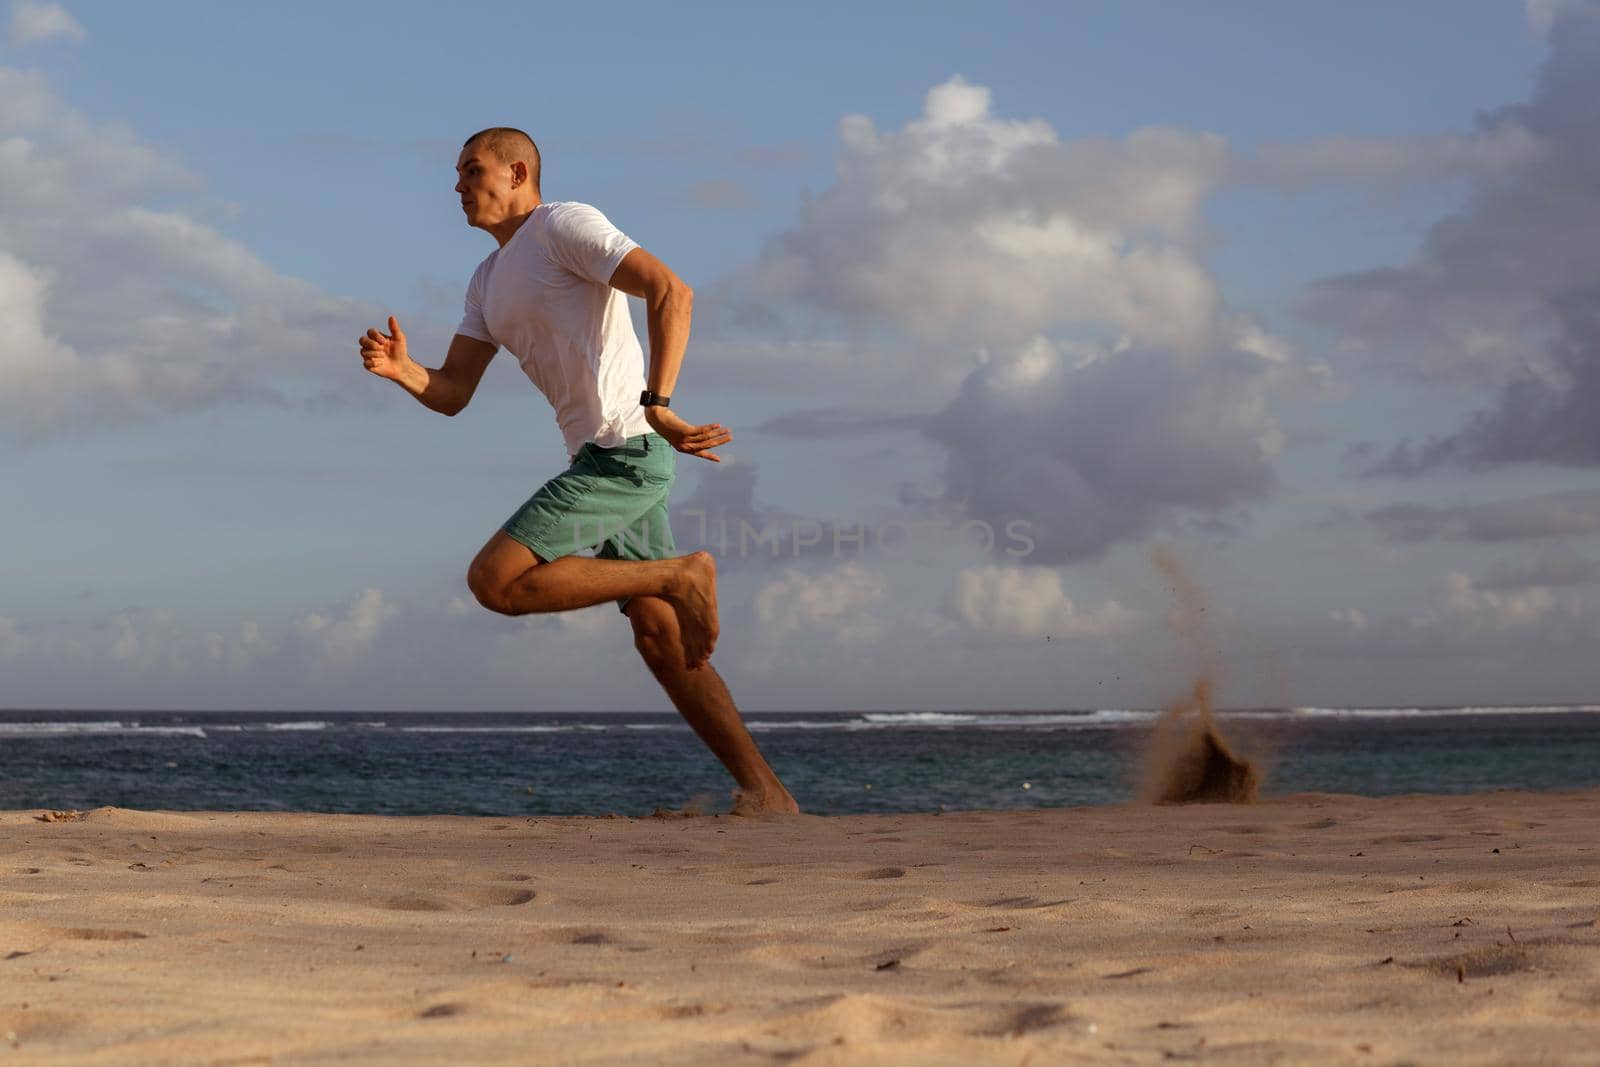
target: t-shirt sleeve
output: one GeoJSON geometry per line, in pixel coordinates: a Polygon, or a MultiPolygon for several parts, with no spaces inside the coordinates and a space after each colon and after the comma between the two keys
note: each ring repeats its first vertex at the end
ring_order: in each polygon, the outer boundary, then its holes
{"type": "Polygon", "coordinates": [[[552,211],[546,226],[547,246],[553,259],[564,268],[585,279],[600,284],[608,284],[616,269],[626,255],[640,246],[619,230],[596,208],[582,203],[564,203],[552,211]]]}
{"type": "Polygon", "coordinates": [[[469,283],[464,302],[464,313],[455,333],[493,344],[498,344],[489,331],[483,311],[484,289],[484,268],[480,264],[469,283]]]}

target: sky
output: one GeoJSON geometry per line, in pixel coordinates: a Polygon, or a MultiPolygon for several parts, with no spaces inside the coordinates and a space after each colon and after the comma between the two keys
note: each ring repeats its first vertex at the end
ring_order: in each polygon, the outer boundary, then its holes
{"type": "Polygon", "coordinates": [[[471,131],[500,124],[528,129],[543,149],[545,199],[590,202],[696,288],[695,325],[673,409],[734,430],[720,466],[680,456],[672,516],[679,547],[717,553],[724,627],[715,662],[746,710],[1159,707],[1204,670],[1225,706],[1384,706],[1589,703],[1600,693],[1600,110],[1600,4],[1596,0],[998,4],[633,4],[464,10],[419,3],[241,6],[7,0],[0,52],[0,708],[666,711],[615,607],[514,619],[486,612],[464,586],[476,550],[565,459],[549,406],[503,352],[464,413],[445,419],[362,371],[355,338],[396,314],[425,365],[442,362],[471,272],[494,243],[463,223],[453,188],[456,150],[471,131]],[[1181,620],[1162,554],[1175,558],[1204,602],[1200,635],[1181,620]]]}

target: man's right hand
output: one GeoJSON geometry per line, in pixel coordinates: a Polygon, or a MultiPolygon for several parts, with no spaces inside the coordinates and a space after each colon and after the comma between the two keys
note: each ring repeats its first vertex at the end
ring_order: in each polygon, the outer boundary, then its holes
{"type": "Polygon", "coordinates": [[[730,442],[732,438],[731,432],[719,424],[693,425],[665,407],[650,406],[644,408],[646,420],[655,432],[662,436],[677,451],[715,462],[721,463],[720,457],[710,450],[730,442]]]}
{"type": "Polygon", "coordinates": [[[389,334],[383,334],[376,328],[371,328],[358,340],[364,368],[383,379],[398,380],[410,361],[405,336],[394,316],[388,318],[389,334]]]}

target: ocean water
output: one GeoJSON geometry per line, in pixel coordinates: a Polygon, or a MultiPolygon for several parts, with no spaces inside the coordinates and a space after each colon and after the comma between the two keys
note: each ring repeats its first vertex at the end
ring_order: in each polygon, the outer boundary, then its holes
{"type": "MultiPolygon", "coordinates": [[[[230,809],[396,814],[530,815],[646,815],[658,808],[727,811],[732,780],[678,717],[669,714],[447,713],[76,712],[0,710],[0,809],[121,807],[178,810],[230,809]]],[[[746,716],[758,744],[807,812],[819,814],[1027,808],[1117,803],[1135,799],[1155,712],[1102,709],[1052,712],[975,712],[771,713],[746,716]]],[[[1600,706],[1521,708],[1295,708],[1223,713],[1221,732],[1263,769],[1265,796],[1310,791],[1365,794],[1456,793],[1501,789],[1555,790],[1600,786],[1600,706]]]]}

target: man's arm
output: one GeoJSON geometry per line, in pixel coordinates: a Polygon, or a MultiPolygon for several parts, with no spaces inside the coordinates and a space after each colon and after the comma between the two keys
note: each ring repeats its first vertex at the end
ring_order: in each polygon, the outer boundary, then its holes
{"type": "Polygon", "coordinates": [[[498,350],[497,345],[461,334],[455,334],[447,353],[444,365],[438,369],[429,369],[410,359],[404,334],[395,318],[391,316],[388,323],[391,333],[386,335],[374,328],[360,339],[359,344],[365,368],[377,376],[394,381],[428,408],[446,415],[455,415],[467,406],[490,362],[498,350]]]}
{"type": "MultiPolygon", "coordinates": [[[[634,248],[621,260],[610,280],[611,287],[645,300],[650,348],[646,385],[651,392],[670,397],[675,388],[690,333],[694,291],[654,255],[642,248],[634,248]]],[[[645,409],[649,424],[679,451],[720,463],[720,458],[709,450],[731,441],[731,434],[719,424],[692,425],[669,410],[653,406],[645,409]]]]}
{"type": "Polygon", "coordinates": [[[646,302],[650,358],[647,373],[647,389],[664,396],[670,396],[674,388],[689,337],[693,306],[693,290],[660,260],[643,248],[635,248],[624,257],[610,279],[611,286],[646,302]]]}

